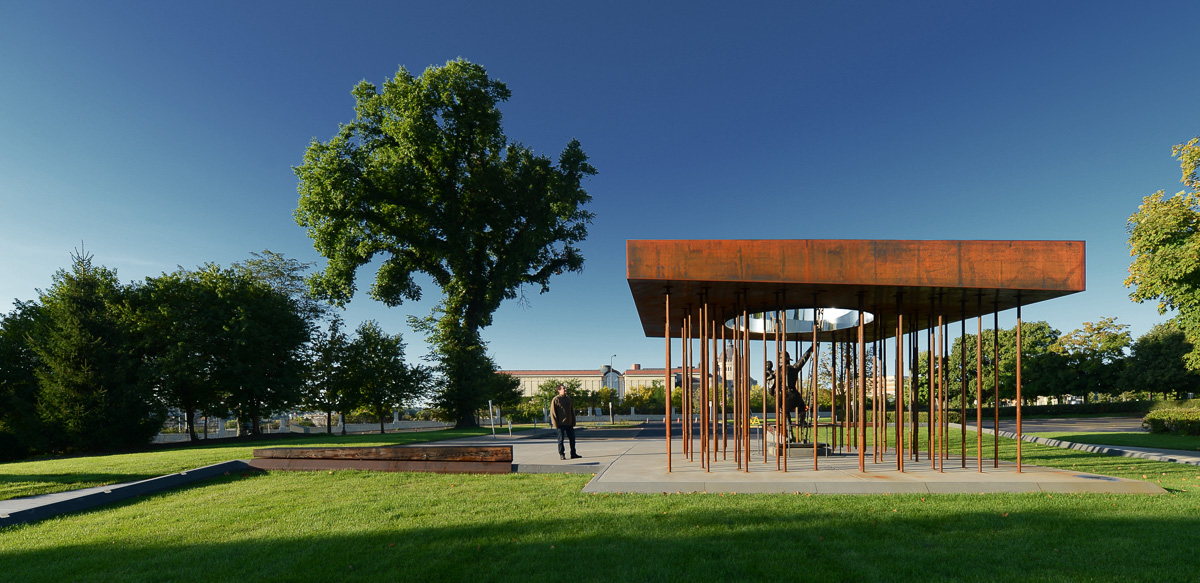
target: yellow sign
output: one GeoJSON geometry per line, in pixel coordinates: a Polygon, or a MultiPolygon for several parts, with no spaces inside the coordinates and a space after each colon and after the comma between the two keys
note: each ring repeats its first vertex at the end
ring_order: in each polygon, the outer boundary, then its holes
{"type": "Polygon", "coordinates": [[[761,426],[762,422],[761,418],[760,418],[756,416],[752,417],[750,421],[750,425],[753,427],[761,426]]]}

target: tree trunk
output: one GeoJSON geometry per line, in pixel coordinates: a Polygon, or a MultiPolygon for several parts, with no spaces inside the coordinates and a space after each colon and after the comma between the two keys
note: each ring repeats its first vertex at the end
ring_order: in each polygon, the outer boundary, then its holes
{"type": "Polygon", "coordinates": [[[332,409],[327,410],[327,434],[332,434],[332,409]]]}
{"type": "Polygon", "coordinates": [[[185,423],[189,437],[189,441],[197,441],[197,438],[195,430],[194,417],[194,410],[188,409],[185,414],[185,423]]]}

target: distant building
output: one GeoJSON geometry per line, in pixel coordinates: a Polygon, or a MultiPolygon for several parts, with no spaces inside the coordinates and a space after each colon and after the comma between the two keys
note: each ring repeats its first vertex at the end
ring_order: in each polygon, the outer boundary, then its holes
{"type": "MultiPolygon", "coordinates": [[[[567,381],[575,379],[579,380],[581,389],[593,392],[605,387],[615,389],[622,400],[627,390],[651,386],[656,380],[661,384],[665,378],[665,368],[644,368],[636,363],[622,373],[605,365],[593,370],[559,370],[549,369],[527,370],[505,370],[500,372],[511,375],[519,381],[522,395],[526,397],[534,396],[541,384],[552,380],[567,381]]],[[[673,387],[680,387],[685,372],[682,367],[675,367],[671,370],[673,387]]],[[[693,368],[693,387],[700,387],[701,372],[693,368]]],[[[732,388],[732,379],[726,383],[732,388]]]]}
{"type": "Polygon", "coordinates": [[[522,396],[529,397],[536,395],[539,385],[551,380],[568,381],[577,378],[581,383],[580,388],[584,390],[594,392],[605,386],[605,375],[610,372],[607,364],[599,369],[587,370],[505,370],[500,372],[514,376],[519,382],[522,396]]]}

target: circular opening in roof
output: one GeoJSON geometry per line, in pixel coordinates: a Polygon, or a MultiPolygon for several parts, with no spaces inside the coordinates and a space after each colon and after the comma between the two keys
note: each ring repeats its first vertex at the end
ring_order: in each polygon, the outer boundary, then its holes
{"type": "MultiPolygon", "coordinates": [[[[740,317],[725,321],[725,327],[739,331],[746,330],[754,334],[773,334],[781,327],[787,334],[812,333],[815,322],[820,332],[827,332],[858,327],[858,310],[834,308],[812,308],[808,309],[797,309],[751,313],[744,325],[740,317]],[[785,317],[787,321],[781,321],[780,314],[785,317]]],[[[863,312],[864,325],[874,321],[874,316],[868,312],[863,312]]]]}

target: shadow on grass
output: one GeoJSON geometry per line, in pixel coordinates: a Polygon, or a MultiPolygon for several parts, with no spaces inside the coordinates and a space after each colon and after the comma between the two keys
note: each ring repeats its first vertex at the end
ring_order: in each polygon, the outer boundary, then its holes
{"type": "Polygon", "coordinates": [[[1105,497],[1086,498],[1090,503],[1038,508],[1013,497],[981,497],[978,509],[941,512],[947,505],[922,505],[916,497],[862,497],[837,500],[781,496],[741,496],[727,508],[695,508],[686,497],[671,496],[635,504],[581,497],[513,521],[444,516],[445,525],[430,525],[413,514],[383,513],[361,517],[357,527],[327,533],[310,523],[321,519],[298,514],[277,528],[246,539],[242,525],[226,524],[231,536],[217,542],[198,542],[183,532],[148,543],[128,542],[117,523],[88,542],[70,542],[39,551],[0,551],[0,570],[13,580],[38,581],[89,579],[133,581],[236,580],[297,580],[532,581],[818,580],[892,581],[903,580],[1059,581],[1109,580],[1138,581],[1186,580],[1194,576],[1194,537],[1200,526],[1200,514],[1149,519],[1122,511],[1106,512],[1105,497]],[[566,510],[578,504],[589,506],[589,513],[566,510]]]}

